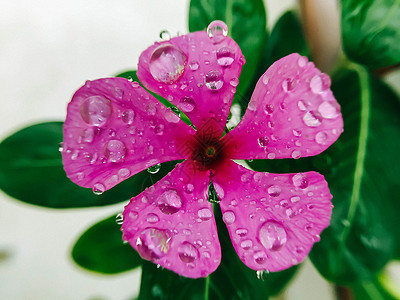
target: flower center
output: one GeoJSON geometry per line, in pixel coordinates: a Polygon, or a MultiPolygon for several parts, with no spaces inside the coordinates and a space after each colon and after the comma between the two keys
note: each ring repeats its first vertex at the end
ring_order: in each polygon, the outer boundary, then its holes
{"type": "Polygon", "coordinates": [[[222,144],[219,140],[215,140],[211,138],[197,136],[193,147],[191,159],[198,164],[200,170],[206,170],[215,168],[217,164],[221,162],[223,157],[223,148],[222,144]]]}
{"type": "Polygon", "coordinates": [[[209,158],[211,158],[215,156],[216,154],[216,148],[213,146],[209,146],[205,149],[204,154],[209,158]]]}

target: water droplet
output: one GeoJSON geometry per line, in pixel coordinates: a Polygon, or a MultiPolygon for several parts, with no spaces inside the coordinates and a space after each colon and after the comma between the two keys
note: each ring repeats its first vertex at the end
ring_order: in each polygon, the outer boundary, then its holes
{"type": "Polygon", "coordinates": [[[277,197],[279,196],[281,192],[281,188],[277,185],[273,185],[268,188],[268,194],[272,197],[277,197]]]}
{"type": "Polygon", "coordinates": [[[324,101],[319,105],[318,110],[322,117],[326,119],[334,119],[338,117],[340,108],[338,104],[336,102],[332,101],[324,101]]]}
{"type": "Polygon", "coordinates": [[[199,256],[199,252],[197,248],[192,244],[188,242],[182,242],[178,248],[179,259],[180,258],[184,263],[191,263],[195,261],[199,256]]]}
{"type": "Polygon", "coordinates": [[[184,191],[189,194],[192,193],[194,189],[194,185],[190,183],[184,186],[184,191]]]}
{"type": "Polygon", "coordinates": [[[282,83],[282,88],[284,91],[285,92],[290,92],[294,89],[295,85],[295,83],[290,79],[289,78],[285,79],[282,83]]]}
{"type": "Polygon", "coordinates": [[[121,117],[123,122],[129,125],[133,123],[135,116],[135,112],[132,110],[127,110],[122,113],[122,117],[121,117]]]}
{"type": "Polygon", "coordinates": [[[239,83],[239,81],[237,77],[233,77],[232,79],[231,77],[230,84],[231,86],[236,87],[239,83]]]}
{"type": "Polygon", "coordinates": [[[307,110],[305,102],[303,100],[299,100],[297,104],[298,104],[298,108],[302,111],[306,111],[307,110]]]}
{"type": "Polygon", "coordinates": [[[192,97],[185,96],[180,99],[178,106],[183,112],[192,112],[196,106],[195,102],[192,97]]]}
{"type": "Polygon", "coordinates": [[[267,158],[270,159],[275,159],[276,155],[275,153],[271,152],[269,154],[268,152],[267,158]]]}
{"type": "Polygon", "coordinates": [[[199,67],[199,65],[197,61],[192,61],[189,63],[189,67],[192,71],[196,71],[199,67]]]}
{"type": "Polygon", "coordinates": [[[264,148],[268,145],[269,141],[269,138],[267,137],[261,137],[256,141],[258,141],[258,145],[263,148],[264,148]]]}
{"type": "Polygon", "coordinates": [[[328,135],[324,132],[321,131],[316,134],[315,139],[317,143],[322,145],[325,144],[328,138],[328,135]]]}
{"type": "Polygon", "coordinates": [[[118,225],[122,225],[124,221],[124,217],[122,213],[120,213],[116,215],[116,222],[118,225]]]}
{"type": "Polygon", "coordinates": [[[124,158],[126,154],[126,148],[123,142],[122,142],[118,140],[110,140],[106,145],[104,150],[104,154],[109,161],[112,162],[121,162],[124,158]]]}
{"type": "Polygon", "coordinates": [[[317,74],[311,79],[310,84],[311,91],[316,94],[322,93],[324,91],[330,87],[331,82],[329,76],[325,74],[317,74]]]}
{"type": "Polygon", "coordinates": [[[170,189],[166,191],[159,197],[158,202],[159,209],[165,214],[170,215],[175,213],[179,211],[182,206],[182,200],[180,196],[178,194],[176,190],[170,189]]]}
{"type": "Polygon", "coordinates": [[[93,192],[95,195],[99,195],[103,194],[104,190],[105,192],[105,187],[104,185],[100,183],[95,183],[97,184],[94,184],[93,188],[93,192]]]}
{"type": "Polygon", "coordinates": [[[110,116],[111,116],[112,110],[111,102],[107,99],[101,96],[90,96],[84,100],[84,101],[80,106],[80,114],[84,122],[91,125],[98,126],[103,126],[107,121],[110,116]]]}
{"type": "Polygon", "coordinates": [[[266,106],[265,104],[264,110],[267,115],[272,113],[274,110],[274,106],[271,104],[267,104],[266,106]]]}
{"type": "Polygon", "coordinates": [[[269,274],[269,271],[267,270],[260,270],[256,271],[257,280],[258,279],[262,281],[264,281],[268,278],[269,274]]]}
{"type": "Polygon", "coordinates": [[[216,54],[217,58],[217,61],[220,66],[227,67],[231,65],[233,63],[235,54],[231,51],[231,49],[227,47],[223,47],[218,50],[216,54]]]}
{"type": "Polygon", "coordinates": [[[206,208],[203,208],[198,210],[198,216],[200,219],[204,221],[208,220],[212,218],[212,213],[210,209],[206,208]]]}
{"type": "Polygon", "coordinates": [[[187,57],[181,50],[174,46],[169,44],[164,44],[155,49],[152,54],[150,58],[149,66],[150,72],[154,79],[167,84],[171,84],[177,81],[182,77],[187,61],[187,57]]]}
{"type": "Polygon", "coordinates": [[[241,245],[242,249],[247,250],[249,250],[253,245],[253,244],[252,240],[246,240],[242,241],[240,245],[241,245]]]}
{"type": "Polygon", "coordinates": [[[290,200],[292,203],[296,203],[300,201],[302,199],[298,196],[294,196],[290,198],[290,200]]]}
{"type": "Polygon", "coordinates": [[[308,61],[306,57],[301,56],[300,58],[299,56],[298,63],[299,67],[304,67],[306,65],[307,61],[308,61]]]}
{"type": "Polygon", "coordinates": [[[154,228],[147,228],[141,232],[140,236],[137,238],[136,243],[137,250],[141,256],[143,258],[147,260],[153,261],[157,260],[165,255],[169,251],[170,247],[171,238],[167,232],[167,231],[162,230],[154,228]]]}
{"type": "Polygon", "coordinates": [[[148,223],[154,224],[158,222],[159,222],[160,219],[159,218],[156,214],[152,213],[148,213],[150,214],[147,214],[146,219],[148,223]]]}
{"type": "Polygon", "coordinates": [[[254,254],[254,258],[255,262],[259,264],[263,264],[267,261],[267,257],[265,253],[263,251],[259,251],[254,254]]]}
{"type": "Polygon", "coordinates": [[[296,253],[300,254],[304,252],[304,248],[301,246],[297,246],[295,249],[296,253]]]}
{"type": "Polygon", "coordinates": [[[83,142],[90,143],[93,141],[94,137],[94,132],[93,128],[88,128],[83,130],[81,135],[82,139],[83,142]]]}
{"type": "Polygon", "coordinates": [[[208,89],[213,90],[217,90],[221,89],[224,83],[223,79],[223,75],[219,71],[215,70],[212,70],[205,75],[205,83],[208,89]]]}
{"type": "Polygon", "coordinates": [[[161,164],[159,163],[157,164],[156,164],[148,168],[147,167],[147,172],[151,174],[155,174],[158,173],[161,167],[161,164]]]}
{"type": "Polygon", "coordinates": [[[298,174],[293,175],[292,179],[293,183],[294,186],[300,188],[300,189],[304,189],[308,187],[309,183],[307,178],[304,174],[300,173],[296,173],[298,174]]]}
{"type": "Polygon", "coordinates": [[[236,219],[234,212],[232,211],[227,211],[223,213],[223,220],[227,225],[231,224],[235,222],[235,217],[236,219]]]}
{"type": "Polygon", "coordinates": [[[321,119],[320,115],[313,111],[309,111],[304,115],[303,120],[306,125],[310,127],[317,127],[321,125],[321,119]]]}
{"type": "Polygon", "coordinates": [[[172,109],[173,108],[168,108],[165,113],[165,119],[169,122],[174,123],[178,123],[180,120],[180,116],[175,113],[172,109]]]}
{"type": "Polygon", "coordinates": [[[285,245],[287,241],[287,234],[281,223],[273,221],[267,221],[260,227],[258,235],[260,241],[263,246],[268,250],[276,251],[281,249],[285,245]]]}
{"type": "Polygon", "coordinates": [[[118,176],[121,178],[125,178],[129,177],[131,173],[129,169],[125,168],[123,168],[118,171],[118,176]]]}
{"type": "Polygon", "coordinates": [[[291,157],[295,159],[297,159],[301,157],[301,151],[297,150],[293,150],[295,151],[292,151],[291,157]]]}
{"type": "Polygon", "coordinates": [[[224,40],[228,33],[228,29],[227,25],[223,22],[218,20],[215,20],[208,25],[207,29],[207,33],[209,37],[212,41],[214,43],[219,43],[223,40],[224,40]]]}
{"type": "Polygon", "coordinates": [[[247,235],[248,231],[248,230],[244,228],[240,228],[236,230],[236,234],[241,237],[243,237],[247,235]]]}
{"type": "Polygon", "coordinates": [[[267,85],[269,83],[269,79],[270,79],[268,75],[266,74],[264,74],[262,78],[262,82],[265,84],[263,85],[267,85]]]}
{"type": "Polygon", "coordinates": [[[157,124],[154,128],[154,133],[157,135],[163,135],[164,125],[162,124],[157,124]]]}
{"type": "Polygon", "coordinates": [[[171,36],[169,32],[167,30],[163,30],[162,32],[161,30],[159,37],[160,35],[160,37],[163,41],[167,41],[170,40],[171,36]]]}

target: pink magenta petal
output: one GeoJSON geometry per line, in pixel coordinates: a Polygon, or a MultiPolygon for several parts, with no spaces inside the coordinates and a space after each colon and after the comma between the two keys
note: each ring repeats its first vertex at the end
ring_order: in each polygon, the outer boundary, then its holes
{"type": "Polygon", "coordinates": [[[238,126],[230,133],[224,137],[225,142],[229,142],[230,157],[234,159],[297,158],[316,155],[328,148],[339,136],[343,130],[343,122],[339,106],[330,89],[330,80],[329,76],[320,72],[313,63],[298,54],[291,54],[274,63],[259,80],[245,114],[238,126]]]}
{"type": "Polygon", "coordinates": [[[142,257],[183,276],[194,278],[205,277],[216,269],[220,263],[221,253],[212,206],[207,200],[207,195],[209,180],[205,172],[197,172],[189,160],[177,165],[171,173],[136,197],[131,199],[130,203],[126,206],[123,214],[124,220],[122,227],[123,239],[129,242],[139,253],[142,257]]]}
{"type": "Polygon", "coordinates": [[[137,74],[140,80],[148,89],[165,98],[181,109],[189,118],[199,131],[209,119],[214,118],[220,137],[224,128],[244,60],[242,53],[238,45],[229,37],[220,34],[218,41],[209,37],[206,32],[196,32],[173,38],[164,42],[158,42],[144,51],[140,57],[137,74]]]}
{"type": "Polygon", "coordinates": [[[223,219],[227,226],[232,242],[239,257],[247,266],[255,270],[261,270],[278,271],[283,270],[299,263],[307,256],[314,243],[318,241],[320,232],[329,225],[332,208],[330,201],[332,197],[323,176],[315,172],[310,172],[294,174],[275,174],[255,172],[238,165],[230,160],[220,170],[216,170],[216,174],[213,181],[224,190],[224,197],[220,203],[223,214],[223,219]]]}
{"type": "Polygon", "coordinates": [[[123,180],[151,166],[162,162],[186,158],[184,146],[187,140],[195,134],[194,130],[179,119],[172,111],[168,109],[135,82],[134,83],[122,78],[108,78],[88,82],[76,92],[68,106],[67,117],[64,125],[63,160],[64,167],[69,178],[74,182],[82,186],[92,188],[99,193],[111,188],[123,180]]]}

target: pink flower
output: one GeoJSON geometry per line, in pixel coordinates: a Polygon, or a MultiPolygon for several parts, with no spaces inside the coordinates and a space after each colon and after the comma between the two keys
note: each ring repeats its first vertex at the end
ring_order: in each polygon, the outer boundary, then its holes
{"type": "Polygon", "coordinates": [[[243,119],[235,129],[221,138],[244,59],[238,45],[226,34],[226,24],[214,20],[206,32],[195,32],[153,45],[143,52],[140,58],[137,75],[147,88],[169,100],[178,107],[191,119],[197,130],[187,125],[172,111],[164,106],[136,83],[120,78],[108,78],[88,82],[76,92],[70,104],[64,128],[64,143],[63,162],[68,176],[77,184],[102,192],[111,188],[126,178],[154,165],[171,160],[185,159],[164,178],[132,199],[124,209],[123,236],[144,258],[184,276],[196,278],[206,276],[215,270],[220,263],[221,253],[213,212],[213,205],[207,201],[208,188],[211,180],[220,200],[220,206],[235,249],[243,263],[255,270],[279,271],[299,263],[306,257],[322,230],[329,225],[332,209],[330,192],[323,176],[315,172],[292,174],[277,174],[254,172],[235,163],[232,159],[269,159],[306,157],[321,153],[338,138],[344,127],[339,107],[330,90],[330,79],[305,58],[297,54],[292,54],[274,63],[259,80],[243,119]]]}

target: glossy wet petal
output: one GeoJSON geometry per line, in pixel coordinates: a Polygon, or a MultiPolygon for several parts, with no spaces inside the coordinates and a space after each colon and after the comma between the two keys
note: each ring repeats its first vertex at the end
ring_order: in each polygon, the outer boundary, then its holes
{"type": "Polygon", "coordinates": [[[223,34],[224,30],[218,31],[219,27],[208,34],[204,32],[196,32],[173,38],[167,41],[156,43],[143,52],[140,57],[137,74],[141,82],[150,90],[164,97],[182,110],[191,120],[197,129],[201,129],[205,123],[211,118],[215,119],[216,127],[220,137],[224,128],[240,73],[244,60],[240,48],[231,38],[223,34]]]}
{"type": "Polygon", "coordinates": [[[339,106],[330,89],[330,80],[329,76],[320,72],[313,63],[298,54],[291,54],[274,63],[259,80],[257,84],[246,112],[242,120],[236,128],[224,138],[230,144],[230,157],[235,159],[296,158],[316,155],[328,148],[339,136],[343,130],[343,121],[339,106]]]}
{"type": "Polygon", "coordinates": [[[227,226],[233,245],[241,260],[249,267],[255,270],[281,271],[301,262],[308,254],[315,242],[319,241],[319,233],[329,225],[332,208],[330,201],[332,197],[323,176],[315,172],[310,172],[294,174],[276,174],[255,172],[244,168],[233,162],[228,162],[220,170],[216,170],[216,175],[213,181],[224,190],[224,197],[220,203],[223,214],[223,219],[227,226]]]}
{"type": "Polygon", "coordinates": [[[81,186],[93,188],[95,192],[100,193],[112,187],[121,181],[153,165],[170,160],[182,159],[187,156],[185,145],[186,141],[194,134],[194,130],[181,121],[172,111],[163,105],[137,84],[122,78],[108,78],[88,82],[76,92],[68,106],[67,117],[64,125],[63,160],[64,167],[69,178],[81,186]]]}
{"type": "Polygon", "coordinates": [[[195,278],[205,277],[216,269],[220,263],[221,253],[212,206],[207,200],[207,193],[209,182],[206,172],[198,172],[189,160],[177,165],[171,173],[136,197],[131,199],[130,203],[126,206],[123,214],[124,220],[122,228],[124,240],[128,241],[139,253],[142,257],[183,276],[195,278]]]}

